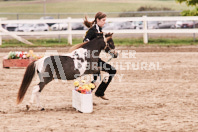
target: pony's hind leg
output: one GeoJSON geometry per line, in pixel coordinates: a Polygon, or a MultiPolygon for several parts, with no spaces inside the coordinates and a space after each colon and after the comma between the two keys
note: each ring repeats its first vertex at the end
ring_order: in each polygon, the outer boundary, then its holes
{"type": "Polygon", "coordinates": [[[37,107],[40,108],[41,111],[45,110],[43,106],[41,105],[40,100],[40,94],[43,89],[45,85],[51,81],[52,81],[52,78],[47,78],[49,79],[44,82],[41,82],[38,84],[40,88],[36,95],[36,97],[37,107]]]}
{"type": "Polygon", "coordinates": [[[30,99],[29,104],[26,105],[27,110],[29,110],[31,106],[34,102],[35,96],[38,97],[39,95],[40,86],[38,85],[37,85],[33,87],[32,94],[30,99]]]}
{"type": "Polygon", "coordinates": [[[32,94],[30,99],[29,104],[26,105],[27,110],[29,110],[31,106],[34,102],[35,98],[36,98],[37,107],[42,110],[45,110],[41,104],[40,101],[40,94],[43,89],[45,85],[51,81],[52,81],[52,78],[45,78],[44,80],[46,81],[42,82],[41,82],[37,85],[33,87],[33,89],[32,94]]]}
{"type": "MultiPolygon", "coordinates": [[[[38,85],[34,86],[33,89],[32,94],[30,99],[29,104],[26,105],[27,110],[29,110],[31,105],[34,103],[35,97],[36,99],[37,107],[40,108],[42,109],[40,110],[44,110],[44,109],[41,104],[40,101],[40,94],[43,89],[45,85],[52,81],[53,77],[53,73],[52,72],[48,70],[49,76],[50,77],[43,77],[42,74],[38,73],[40,78],[40,80],[42,80],[38,85]],[[42,79],[41,78],[42,76],[42,79]]],[[[47,69],[46,70],[47,72],[47,69]]]]}

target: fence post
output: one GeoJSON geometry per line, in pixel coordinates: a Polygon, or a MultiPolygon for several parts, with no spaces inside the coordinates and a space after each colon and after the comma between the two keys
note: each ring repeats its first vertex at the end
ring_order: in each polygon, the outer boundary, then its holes
{"type": "Polygon", "coordinates": [[[69,31],[68,36],[68,42],[71,46],[72,44],[72,32],[71,34],[72,28],[71,21],[71,17],[68,17],[68,33],[69,31]]]}
{"type": "MultiPolygon", "coordinates": [[[[0,30],[0,45],[2,45],[2,32],[0,30]]],[[[0,28],[2,28],[1,17],[0,19],[0,28]]]]}
{"type": "MultiPolygon", "coordinates": [[[[193,40],[195,43],[196,38],[195,40],[195,33],[193,33],[193,40]]],[[[193,28],[195,28],[195,21],[193,19],[193,28]]]]}
{"type": "Polygon", "coordinates": [[[143,18],[143,29],[144,31],[143,36],[144,44],[147,44],[148,43],[148,39],[147,26],[147,16],[143,16],[144,20],[143,18]]]}

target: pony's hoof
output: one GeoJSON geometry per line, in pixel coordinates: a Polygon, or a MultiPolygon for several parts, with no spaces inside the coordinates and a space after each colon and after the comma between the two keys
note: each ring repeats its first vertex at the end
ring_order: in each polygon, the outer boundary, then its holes
{"type": "Polygon", "coordinates": [[[42,108],[41,111],[44,111],[46,109],[42,108]]]}
{"type": "Polygon", "coordinates": [[[27,111],[31,108],[29,107],[31,106],[27,105],[26,106],[27,111]]]}

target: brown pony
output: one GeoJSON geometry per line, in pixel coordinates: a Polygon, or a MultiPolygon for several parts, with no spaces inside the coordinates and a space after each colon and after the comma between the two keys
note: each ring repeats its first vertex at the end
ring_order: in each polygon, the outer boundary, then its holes
{"type": "Polygon", "coordinates": [[[100,73],[100,68],[94,66],[93,64],[97,63],[101,50],[106,50],[104,51],[108,53],[114,54],[114,58],[117,58],[117,53],[112,49],[115,49],[114,43],[112,38],[112,34],[106,34],[105,36],[96,38],[88,42],[77,45],[71,48],[69,53],[63,56],[54,56],[44,57],[38,60],[31,63],[27,68],[22,81],[20,88],[18,92],[17,100],[17,104],[21,103],[32,80],[37,71],[40,81],[38,85],[34,86],[29,104],[25,105],[28,111],[32,103],[33,104],[35,97],[36,97],[38,107],[42,107],[41,111],[45,109],[40,105],[39,96],[40,92],[43,90],[44,86],[50,82],[55,78],[57,79],[68,80],[72,80],[77,78],[86,74],[96,74],[100,73]]]}

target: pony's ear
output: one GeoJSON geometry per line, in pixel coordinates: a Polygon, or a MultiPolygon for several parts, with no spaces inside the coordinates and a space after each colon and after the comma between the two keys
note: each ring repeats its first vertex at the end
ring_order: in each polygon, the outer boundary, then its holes
{"type": "Polygon", "coordinates": [[[108,33],[104,35],[106,36],[104,37],[110,37],[111,36],[112,38],[113,33],[108,33]]]}

